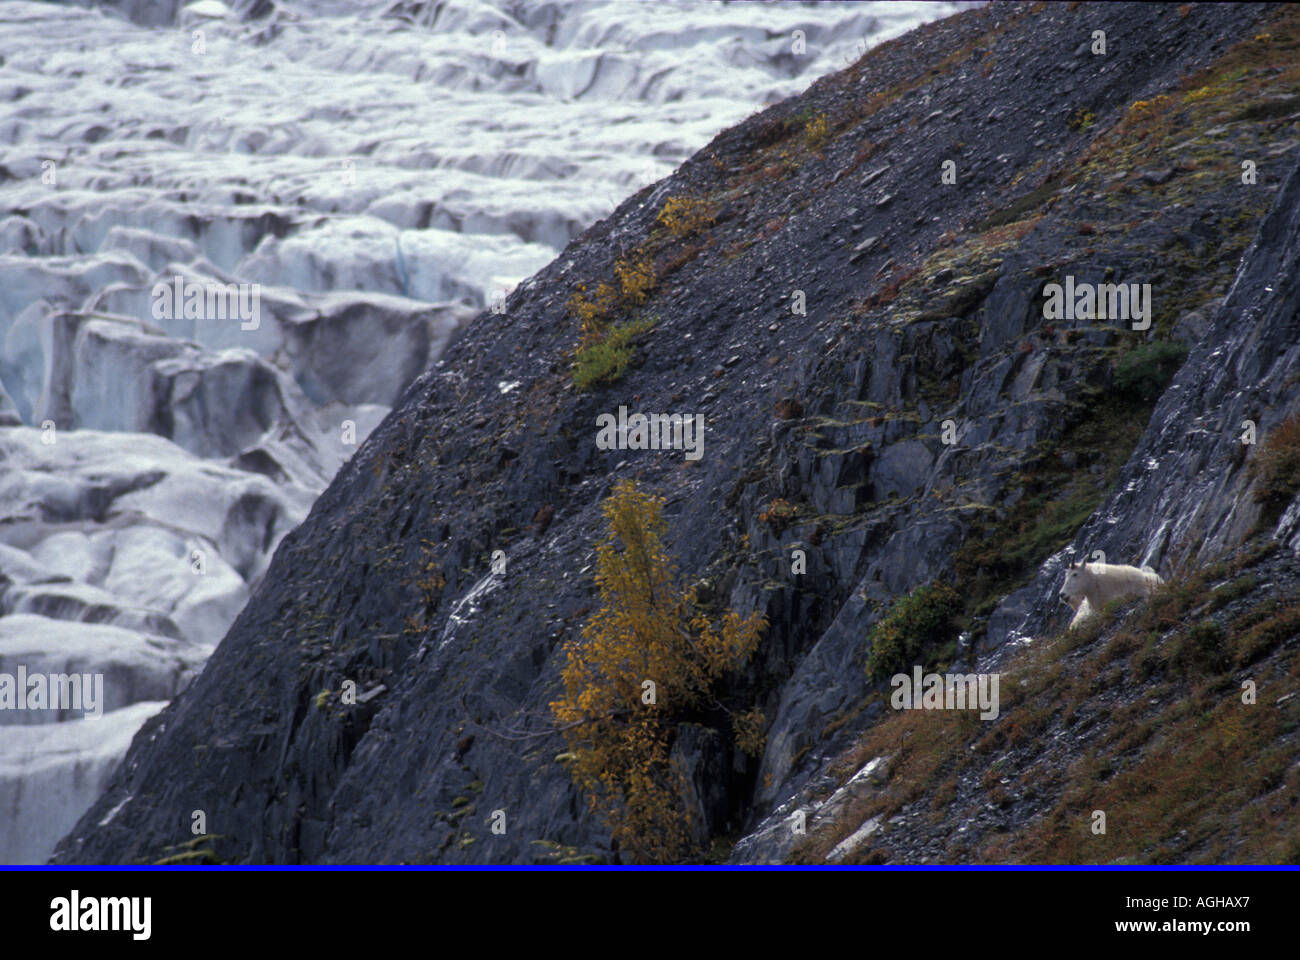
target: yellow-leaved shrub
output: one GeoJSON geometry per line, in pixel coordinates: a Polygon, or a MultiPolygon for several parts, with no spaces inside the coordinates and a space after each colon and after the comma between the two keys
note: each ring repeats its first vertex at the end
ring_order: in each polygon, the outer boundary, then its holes
{"type": "Polygon", "coordinates": [[[669,764],[672,735],[678,720],[712,700],[713,686],[725,671],[740,666],[754,650],[768,622],[759,612],[745,619],[729,610],[717,626],[697,611],[694,590],[680,591],[675,587],[675,565],[664,548],[663,499],[639,490],[632,480],[621,481],[603,506],[609,534],[598,547],[596,579],[602,604],[577,639],[565,643],[564,696],[550,705],[575,757],[570,767],[573,777],[610,828],[623,853],[640,862],[669,862],[690,855],[690,825],[681,803],[683,783],[669,764]]]}

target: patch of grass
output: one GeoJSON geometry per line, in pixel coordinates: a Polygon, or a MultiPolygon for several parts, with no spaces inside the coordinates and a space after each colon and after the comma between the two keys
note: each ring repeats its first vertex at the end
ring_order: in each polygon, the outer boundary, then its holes
{"type": "Polygon", "coordinates": [[[1052,810],[1009,844],[1006,859],[1027,863],[1100,863],[1277,862],[1275,851],[1295,837],[1293,809],[1299,794],[1294,781],[1268,804],[1256,802],[1280,785],[1291,756],[1282,740],[1279,712],[1245,706],[1235,697],[1216,699],[1212,709],[1192,711],[1176,718],[1168,711],[1161,718],[1158,735],[1149,740],[1133,763],[1103,783],[1084,772],[1082,761],[1072,766],[1075,789],[1066,792],[1052,810]],[[1214,836],[1226,834],[1244,839],[1228,851],[1210,846],[1202,853],[1197,848],[1214,836]],[[1107,812],[1107,834],[1097,835],[1090,832],[1090,814],[1096,808],[1107,812]]]}
{"type": "Polygon", "coordinates": [[[1068,185],[1065,177],[1053,176],[1038,187],[987,218],[975,228],[978,233],[1017,222],[1033,214],[1043,214],[1059,190],[1068,185]]]}
{"type": "Polygon", "coordinates": [[[897,268],[890,274],[890,279],[873,293],[854,305],[853,312],[858,315],[864,315],[872,311],[889,305],[898,297],[900,292],[917,277],[920,271],[920,267],[913,266],[897,268]]]}
{"type": "Polygon", "coordinates": [[[729,263],[733,262],[746,252],[756,241],[752,238],[746,238],[730,246],[723,254],[723,258],[725,262],[729,263]]]}
{"type": "Polygon", "coordinates": [[[1216,621],[1207,619],[1194,624],[1175,639],[1172,651],[1171,662],[1185,675],[1214,675],[1226,670],[1231,663],[1223,626],[1216,621]]]}
{"type": "Polygon", "coordinates": [[[1256,578],[1254,574],[1247,574],[1219,587],[1212,591],[1207,609],[1210,613],[1216,611],[1251,592],[1256,587],[1256,578]]]}
{"type": "MultiPolygon", "coordinates": [[[[1109,663],[1117,660],[1127,662],[1133,654],[1139,650],[1141,645],[1141,638],[1131,631],[1123,630],[1114,635],[1103,650],[1101,657],[1103,663],[1109,663]]],[[[1092,620],[1099,619],[1093,616],[1092,620]]]]}
{"type": "Polygon", "coordinates": [[[217,865],[221,862],[210,849],[201,849],[178,854],[162,858],[154,862],[154,866],[194,866],[217,865]]]}
{"type": "Polygon", "coordinates": [[[982,303],[995,286],[998,276],[998,270],[993,269],[962,284],[955,285],[950,291],[947,297],[934,306],[921,311],[915,318],[916,322],[935,320],[941,320],[951,317],[963,317],[982,303]]]}
{"type": "Polygon", "coordinates": [[[697,244],[688,244],[676,253],[667,258],[664,264],[662,273],[665,278],[676,272],[693,260],[702,252],[703,248],[697,244]]]}
{"type": "Polygon", "coordinates": [[[653,328],[656,322],[656,318],[644,318],[613,327],[604,333],[602,338],[582,346],[577,351],[573,368],[573,383],[579,391],[591,391],[620,380],[634,356],[636,340],[653,328]]]}
{"type": "Polygon", "coordinates": [[[1300,488],[1300,413],[1287,419],[1270,432],[1249,467],[1256,480],[1254,499],[1263,509],[1264,521],[1270,525],[1275,523],[1300,488]]]}
{"type": "MultiPolygon", "coordinates": [[[[1180,618],[1207,605],[1207,586],[1252,558],[1212,565],[1180,579],[1128,615],[1126,625],[1105,645],[1074,644],[1070,633],[1042,640],[1021,652],[1003,671],[1001,716],[988,724],[966,715],[903,711],[886,714],[832,770],[845,779],[873,757],[887,757],[874,790],[848,805],[833,823],[820,827],[794,847],[789,862],[822,862],[827,852],[871,816],[891,816],[906,806],[920,804],[928,824],[940,824],[964,815],[963,783],[979,780],[982,801],[1004,806],[1022,799],[1045,798],[1045,811],[1011,833],[971,834],[971,847],[957,858],[981,862],[1132,863],[1286,862],[1300,850],[1300,833],[1293,813],[1300,802],[1300,768],[1294,767],[1294,719],[1283,710],[1243,704],[1230,674],[1234,667],[1273,653],[1300,634],[1300,605],[1283,596],[1266,598],[1225,626],[1205,618],[1186,626],[1180,618]],[[1143,655],[1169,663],[1184,679],[1148,685],[1117,702],[1096,699],[1144,680],[1135,663],[1143,655]],[[1077,741],[1058,762],[1042,752],[1063,730],[1077,741]],[[1099,808],[1107,813],[1107,833],[1091,833],[1091,814],[1099,808]],[[1141,619],[1169,625],[1174,619],[1173,634],[1140,630],[1141,619]],[[1064,643],[1077,651],[1067,662],[1055,662],[1064,643]]],[[[876,859],[898,859],[886,832],[869,851],[876,859]]],[[[1245,576],[1231,584],[1239,597],[1248,594],[1245,576]]],[[[1291,675],[1300,679],[1300,657],[1293,658],[1291,675]]]]}
{"type": "Polygon", "coordinates": [[[1255,662],[1280,646],[1288,640],[1300,634],[1300,604],[1293,604],[1279,610],[1233,637],[1232,646],[1236,665],[1245,666],[1255,662]]]}
{"type": "MultiPolygon", "coordinates": [[[[1091,513],[1099,507],[1127,457],[1141,436],[1151,409],[1140,404],[1122,403],[1108,406],[1091,402],[1087,407],[1087,418],[1069,427],[1061,438],[1019,477],[1020,499],[1000,517],[976,519],[954,557],[954,580],[963,584],[967,615],[978,620],[989,613],[1003,597],[1026,582],[1049,555],[1067,544],[1091,513]],[[1059,456],[1062,451],[1073,453],[1076,464],[1067,468],[1059,456]],[[1092,465],[1102,465],[1102,474],[1094,475],[1086,469],[1092,465]]],[[[982,625],[974,623],[971,631],[978,633],[982,625]]]]}
{"type": "Polygon", "coordinates": [[[225,835],[217,834],[202,834],[182,843],[165,847],[166,855],[152,863],[156,866],[189,866],[218,865],[224,863],[213,848],[217,841],[225,839],[225,835]]]}
{"type": "Polygon", "coordinates": [[[911,268],[854,308],[858,314],[898,301],[894,309],[894,320],[914,322],[965,316],[985,299],[996,283],[1004,254],[1016,248],[1042,218],[1040,214],[985,229],[963,238],[960,244],[943,246],[918,267],[911,268]],[[945,273],[951,276],[936,287],[934,278],[945,273]]]}
{"type": "Polygon", "coordinates": [[[875,757],[887,757],[882,770],[872,778],[889,784],[889,789],[849,802],[834,823],[812,832],[795,844],[785,861],[791,863],[824,863],[825,857],[833,848],[872,816],[892,816],[904,806],[936,790],[964,766],[970,752],[966,746],[979,731],[981,724],[975,711],[891,711],[882,722],[871,728],[845,759],[843,766],[846,778],[875,757]]]}

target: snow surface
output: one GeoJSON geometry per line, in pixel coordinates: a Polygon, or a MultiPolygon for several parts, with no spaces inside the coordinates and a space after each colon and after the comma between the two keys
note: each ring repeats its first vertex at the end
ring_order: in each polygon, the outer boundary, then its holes
{"type": "Polygon", "coordinates": [[[142,723],[189,682],[239,612],[278,545],[407,385],[434,362],[458,329],[630,194],[662,177],[721,130],[923,21],[946,15],[962,4],[890,3],[817,4],[518,0],[196,0],[79,0],[81,6],[13,0],[0,5],[0,673],[17,669],[104,673],[108,711],[98,718],[0,712],[0,862],[40,861],[92,801],[142,723]],[[229,314],[156,310],[155,285],[258,284],[256,323],[229,314]],[[270,5],[270,16],[247,20],[249,8],[270,5]]]}

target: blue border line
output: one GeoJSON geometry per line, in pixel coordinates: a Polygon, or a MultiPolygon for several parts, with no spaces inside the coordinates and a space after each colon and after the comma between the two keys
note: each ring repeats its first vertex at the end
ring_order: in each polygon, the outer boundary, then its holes
{"type": "Polygon", "coordinates": [[[110,865],[81,866],[69,865],[0,865],[0,872],[263,872],[413,872],[464,871],[701,871],[709,872],[764,871],[944,872],[1227,872],[1300,872],[1300,866],[1284,865],[936,865],[888,865],[866,866],[804,865],[541,865],[448,865],[444,866],[388,865],[182,865],[171,866],[133,865],[114,866],[110,865]]]}

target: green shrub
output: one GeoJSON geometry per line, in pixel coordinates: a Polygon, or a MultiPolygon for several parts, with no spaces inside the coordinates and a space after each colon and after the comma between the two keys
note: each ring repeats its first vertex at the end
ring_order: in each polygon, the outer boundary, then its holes
{"type": "Polygon", "coordinates": [[[961,598],[953,588],[938,581],[917,588],[896,603],[890,611],[874,628],[868,639],[867,673],[873,681],[879,681],[896,673],[905,671],[926,658],[942,652],[958,639],[961,598]]]}
{"type": "Polygon", "coordinates": [[[1159,647],[1160,635],[1156,632],[1150,632],[1146,636],[1139,651],[1129,661],[1138,679],[1146,680],[1155,674],[1160,666],[1159,647]]]}
{"type": "Polygon", "coordinates": [[[1185,344],[1162,341],[1137,347],[1123,356],[1117,365],[1114,380],[1114,390],[1124,397],[1143,402],[1155,401],[1161,395],[1187,356],[1188,348],[1185,344]]]}
{"type": "Polygon", "coordinates": [[[634,345],[637,338],[652,329],[655,323],[653,317],[615,326],[608,330],[599,341],[581,346],[577,351],[573,371],[573,382],[580,391],[594,390],[599,386],[615,382],[621,378],[634,355],[634,345]]]}

